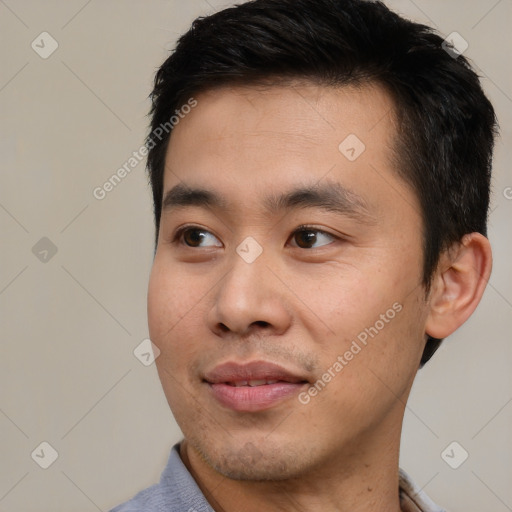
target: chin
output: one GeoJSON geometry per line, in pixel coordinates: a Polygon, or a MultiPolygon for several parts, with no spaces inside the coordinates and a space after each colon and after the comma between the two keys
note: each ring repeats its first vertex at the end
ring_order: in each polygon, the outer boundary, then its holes
{"type": "Polygon", "coordinates": [[[306,453],[300,446],[289,443],[276,445],[277,440],[271,441],[262,436],[259,440],[250,441],[236,440],[232,437],[228,437],[222,442],[213,443],[204,438],[198,439],[187,438],[191,445],[206,463],[217,472],[230,479],[248,481],[274,481],[285,480],[299,476],[308,470],[311,454],[306,453]]]}

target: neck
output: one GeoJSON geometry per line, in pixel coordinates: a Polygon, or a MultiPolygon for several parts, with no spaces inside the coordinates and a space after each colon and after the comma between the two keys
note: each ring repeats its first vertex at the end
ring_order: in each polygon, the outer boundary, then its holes
{"type": "Polygon", "coordinates": [[[235,512],[241,510],[248,512],[261,512],[261,510],[272,510],[278,512],[296,512],[300,511],[317,512],[366,512],[381,510],[400,512],[398,488],[398,459],[400,436],[400,425],[385,432],[379,427],[378,436],[362,439],[346,450],[332,454],[321,465],[291,479],[278,481],[243,481],[230,479],[214,470],[186,440],[181,445],[180,454],[184,463],[198,484],[203,493],[216,512],[235,512]]]}

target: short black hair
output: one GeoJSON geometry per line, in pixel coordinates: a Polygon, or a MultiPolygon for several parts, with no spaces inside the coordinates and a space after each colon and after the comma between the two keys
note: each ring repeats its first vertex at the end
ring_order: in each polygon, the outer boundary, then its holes
{"type": "MultiPolygon", "coordinates": [[[[441,252],[473,231],[486,235],[493,145],[497,129],[495,113],[467,59],[452,48],[431,28],[405,19],[390,10],[380,1],[356,0],[253,0],[195,20],[189,31],[180,37],[174,51],[157,71],[151,98],[151,130],[146,140],[148,151],[147,167],[153,194],[157,243],[162,205],[165,156],[173,125],[168,119],[195,95],[224,85],[277,85],[306,80],[320,85],[333,86],[376,84],[385,88],[394,102],[397,131],[394,143],[396,171],[412,189],[419,200],[423,222],[423,284],[428,292],[441,252]]],[[[421,366],[433,355],[442,340],[429,337],[421,361],[421,366]]]]}

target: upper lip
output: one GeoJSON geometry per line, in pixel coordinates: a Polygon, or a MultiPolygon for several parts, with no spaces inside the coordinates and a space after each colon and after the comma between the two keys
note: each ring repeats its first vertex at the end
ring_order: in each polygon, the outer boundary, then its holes
{"type": "Polygon", "coordinates": [[[239,363],[230,361],[219,365],[207,372],[204,376],[204,380],[212,384],[219,383],[230,383],[254,380],[283,381],[293,383],[305,382],[308,380],[303,376],[274,363],[263,361],[254,361],[246,363],[239,363]]]}

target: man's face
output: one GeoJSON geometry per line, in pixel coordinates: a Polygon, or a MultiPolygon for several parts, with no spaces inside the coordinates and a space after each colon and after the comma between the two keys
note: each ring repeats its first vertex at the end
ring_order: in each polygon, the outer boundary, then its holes
{"type": "Polygon", "coordinates": [[[235,479],[281,479],[328,467],[332,461],[358,459],[361,464],[398,441],[405,402],[421,358],[427,312],[422,283],[422,223],[417,199],[393,170],[391,146],[395,132],[391,99],[378,87],[344,88],[299,85],[266,88],[223,88],[198,95],[198,105],[174,128],[168,149],[164,180],[164,202],[157,250],[149,285],[148,306],[150,337],[161,352],[156,362],[167,400],[189,444],[216,470],[235,479]]]}

